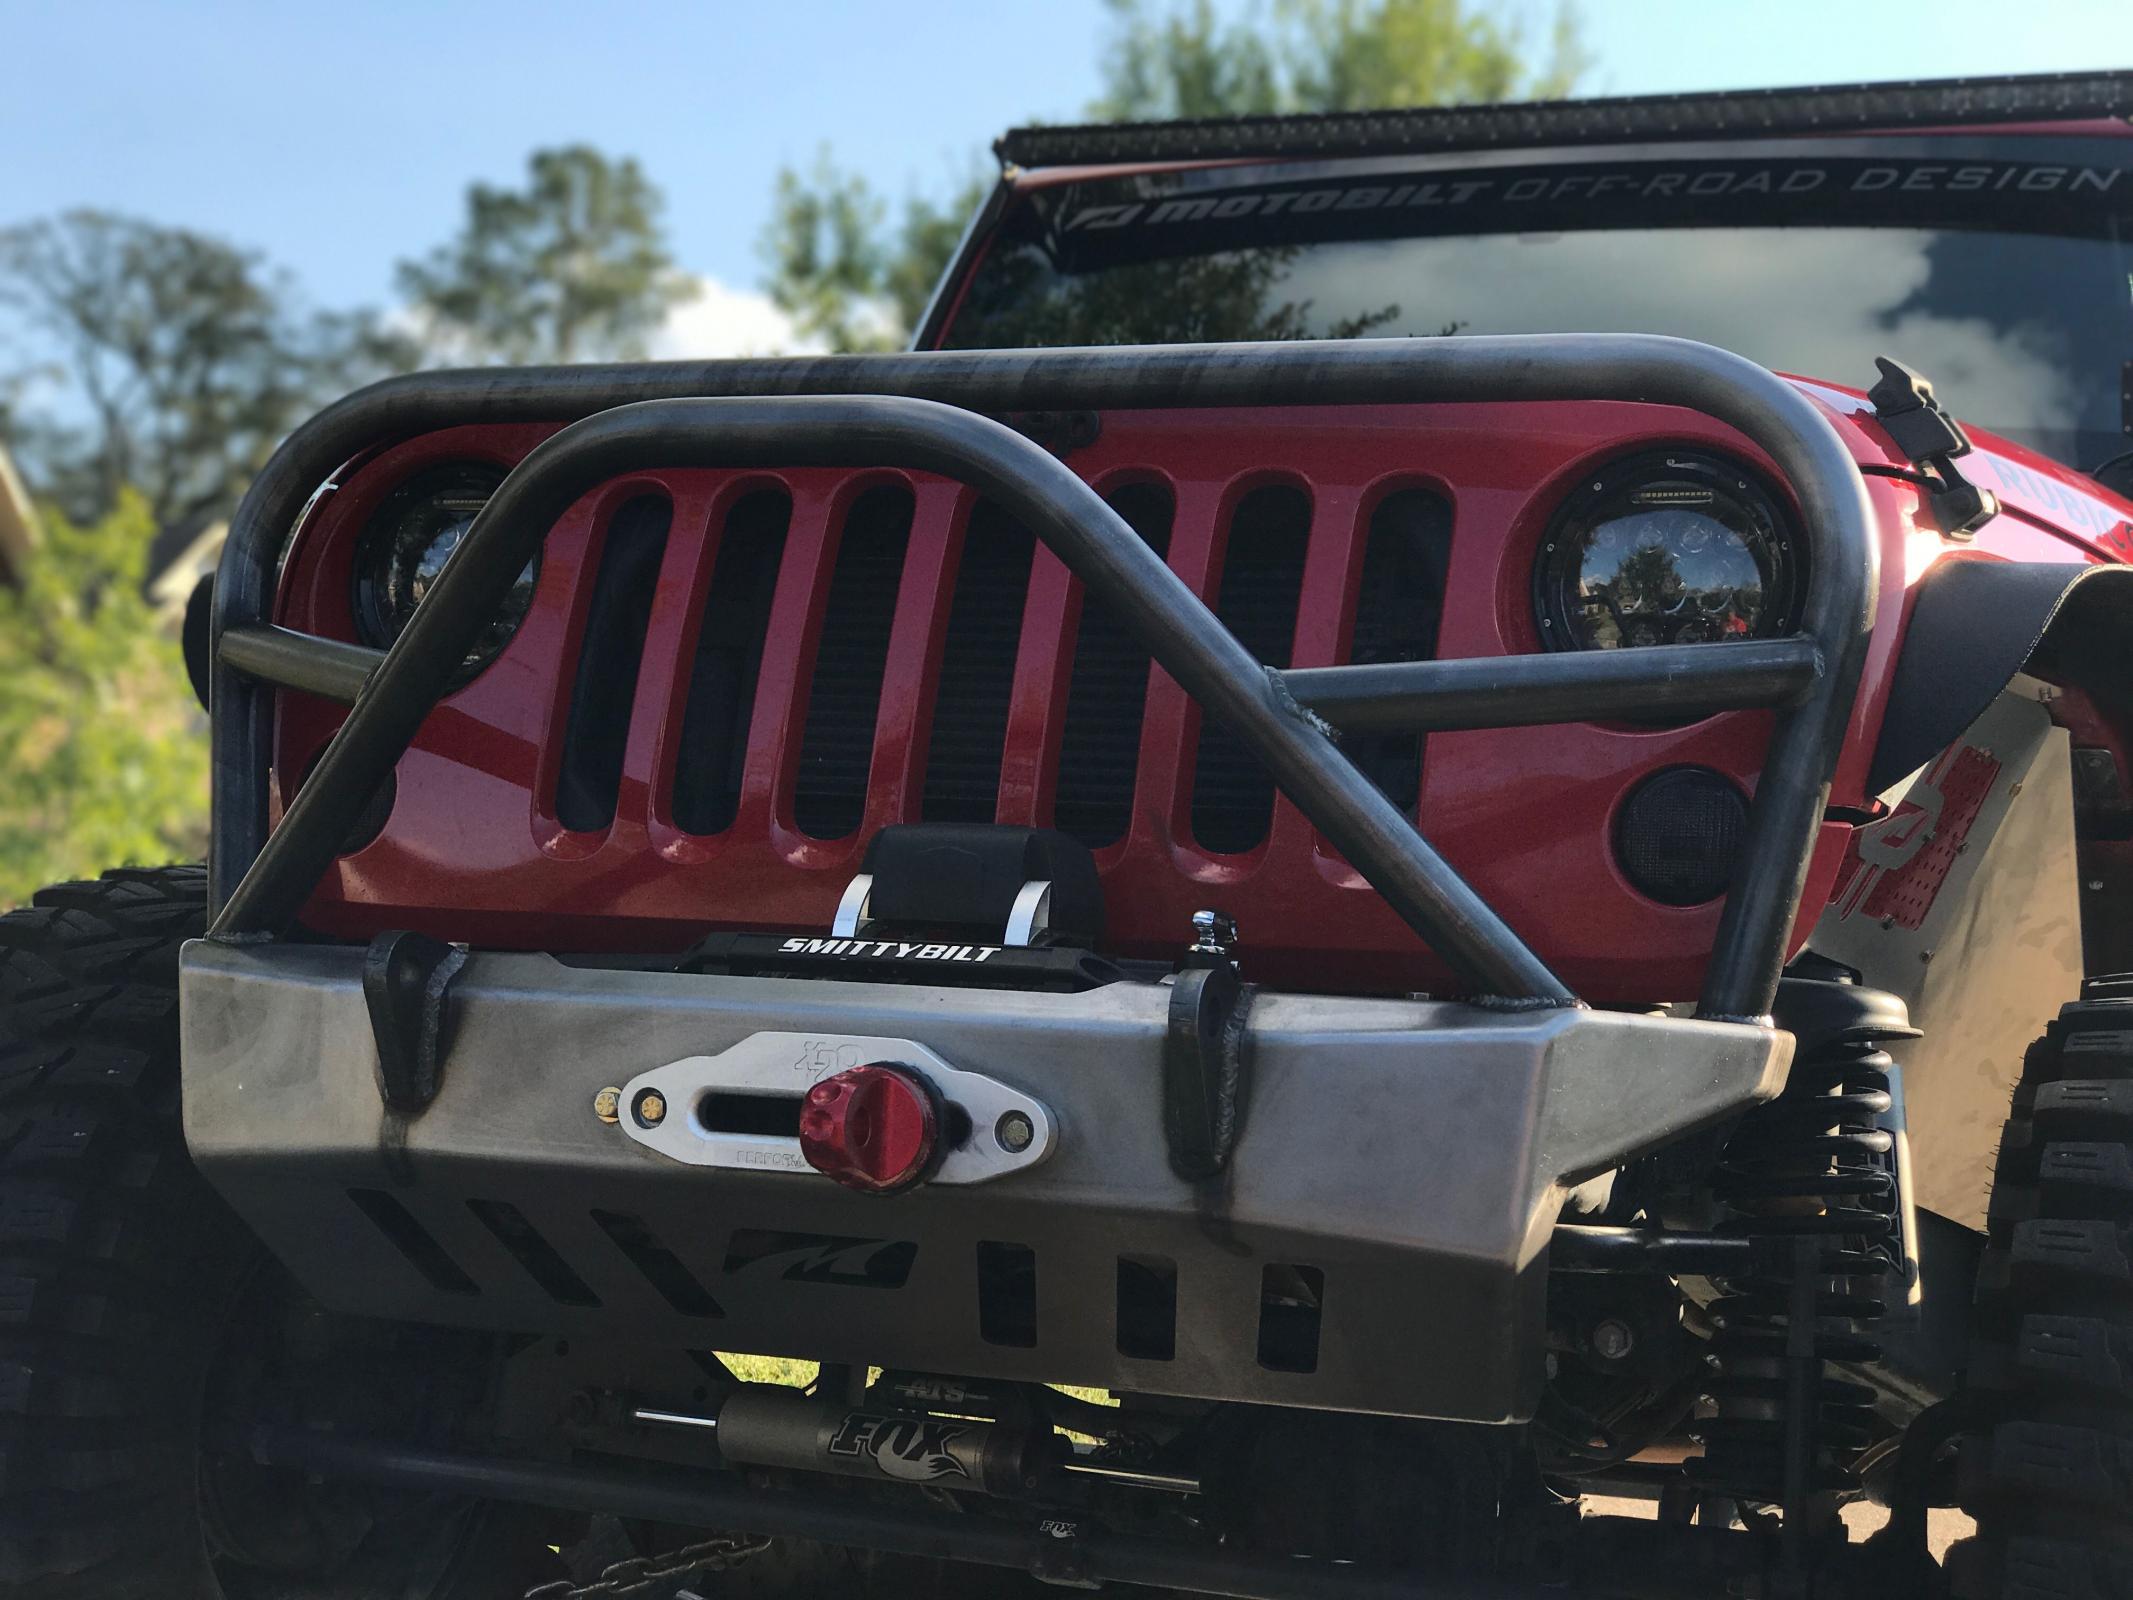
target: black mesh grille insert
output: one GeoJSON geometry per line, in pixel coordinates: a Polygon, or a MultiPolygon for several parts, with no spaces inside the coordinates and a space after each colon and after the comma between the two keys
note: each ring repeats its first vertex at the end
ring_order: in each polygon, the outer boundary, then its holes
{"type": "MultiPolygon", "coordinates": [[[[1243,645],[1263,663],[1279,668],[1290,664],[1311,514],[1309,495],[1294,486],[1274,485],[1252,491],[1236,506],[1222,562],[1216,613],[1243,645]]],[[[1224,854],[1249,850],[1264,841],[1272,818],[1274,792],[1272,780],[1242,742],[1210,717],[1203,717],[1195,772],[1192,814],[1193,835],[1204,849],[1224,854]]]]}
{"type": "Polygon", "coordinates": [[[995,819],[1004,740],[1015,664],[1020,641],[1034,546],[1034,535],[987,502],[972,512],[958,566],[948,621],[932,722],[921,815],[928,821],[990,823],[995,819]]]}
{"type": "Polygon", "coordinates": [[[1724,775],[1704,767],[1669,767],[1641,784],[1619,808],[1614,832],[1617,857],[1624,874],[1641,893],[1662,904],[1680,906],[1704,904],[1725,894],[1745,836],[1748,806],[1745,798],[1724,775]]]}
{"type": "MultiPolygon", "coordinates": [[[[1388,494],[1378,504],[1369,521],[1350,661],[1359,664],[1431,660],[1435,656],[1450,552],[1451,514],[1447,501],[1429,490],[1411,487],[1388,494]]],[[[1354,734],[1343,740],[1343,752],[1404,811],[1412,812],[1418,800],[1424,743],[1420,735],[1393,732],[1354,734]]]]}
{"type": "MultiPolygon", "coordinates": [[[[1085,594],[1074,649],[1055,795],[1054,825],[1092,849],[1113,843],[1126,835],[1130,821],[1151,659],[1111,611],[1085,594]]],[[[1108,497],[1111,504],[1159,556],[1167,557],[1175,506],[1167,489],[1155,483],[1124,486],[1108,497]]]]}
{"type": "Polygon", "coordinates": [[[795,792],[795,821],[802,832],[819,839],[841,839],[856,830],[863,818],[883,673],[913,515],[913,497],[902,486],[885,486],[864,492],[852,506],[839,542],[810,689],[795,792]]]}
{"type": "Polygon", "coordinates": [[[782,491],[766,490],[747,495],[732,507],[722,532],[695,652],[674,775],[671,804],[675,825],[692,834],[715,834],[732,825],[738,806],[752,710],[774,594],[789,527],[791,502],[782,491]]]}
{"type": "Polygon", "coordinates": [[[645,637],[671,520],[671,505],[661,496],[636,496],[614,511],[601,546],[599,564],[579,652],[557,780],[556,816],[565,828],[586,832],[604,831],[613,823],[645,637]]]}

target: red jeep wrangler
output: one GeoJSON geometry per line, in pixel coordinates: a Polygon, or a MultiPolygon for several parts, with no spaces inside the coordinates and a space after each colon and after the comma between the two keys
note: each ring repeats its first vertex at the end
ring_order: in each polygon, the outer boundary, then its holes
{"type": "Polygon", "coordinates": [[[759,1593],[1129,1583],[1242,1596],[2133,1594],[2133,969],[2133,74],[1018,132],[912,355],[423,374],[356,393],[295,433],[243,502],[212,597],[212,862],[51,890],[0,926],[0,1586],[24,1598],[591,1595],[687,1581],[759,1593]],[[819,1362],[809,1385],[743,1381],[725,1351],[819,1362]],[[1930,1507],[1976,1518],[1943,1570],[1927,1552],[1930,1507]],[[1889,1508],[1870,1542],[1838,1513],[1861,1498],[1889,1508]],[[1584,1496],[1654,1500],[1655,1515],[1597,1515],[1584,1496]]]}

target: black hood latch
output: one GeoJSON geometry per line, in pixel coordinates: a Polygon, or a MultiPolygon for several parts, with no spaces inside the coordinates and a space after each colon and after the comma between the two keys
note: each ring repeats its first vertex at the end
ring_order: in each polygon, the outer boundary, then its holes
{"type": "Polygon", "coordinates": [[[1944,536],[1965,540],[2002,509],[1995,492],[1969,482],[1954,465],[1954,459],[1970,452],[1973,445],[1959,422],[1940,407],[1931,382],[1915,370],[1889,357],[1875,358],[1881,377],[1867,393],[1874,412],[1895,445],[1925,476],[1935,519],[1944,536]]]}

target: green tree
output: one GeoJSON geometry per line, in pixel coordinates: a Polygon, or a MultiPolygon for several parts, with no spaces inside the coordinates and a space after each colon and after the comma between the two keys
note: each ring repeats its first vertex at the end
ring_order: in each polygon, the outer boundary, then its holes
{"type": "MultiPolygon", "coordinates": [[[[1101,64],[1102,88],[1090,114],[1110,121],[1343,110],[1558,96],[1570,92],[1586,68],[1569,3],[1554,14],[1546,47],[1535,49],[1517,18],[1487,0],[1274,0],[1228,16],[1208,0],[1110,0],[1111,28],[1101,64]]],[[[890,227],[887,206],[861,176],[840,170],[825,153],[809,174],[782,171],[764,243],[769,293],[806,334],[841,349],[887,348],[907,342],[988,183],[981,175],[964,181],[943,201],[915,194],[890,227]]]]}
{"type": "Polygon", "coordinates": [[[275,444],[297,421],[341,392],[411,363],[414,352],[369,314],[302,311],[291,281],[252,253],[207,235],[107,212],[79,210],[0,230],[0,310],[30,359],[3,387],[17,396],[6,414],[7,440],[33,484],[77,520],[94,521],[111,514],[123,484],[138,487],[157,528],[227,512],[275,444]]]}
{"type": "Polygon", "coordinates": [[[1545,54],[1535,52],[1519,19],[1478,0],[1277,0],[1226,20],[1209,0],[1184,0],[1165,6],[1145,0],[1109,0],[1114,28],[1104,61],[1105,87],[1093,110],[1107,120],[1202,118],[1277,112],[1325,112],[1556,97],[1569,93],[1585,68],[1574,16],[1567,6],[1555,13],[1545,54]]]}
{"type": "Polygon", "coordinates": [[[1264,114],[1285,110],[1278,43],[1261,8],[1236,21],[1226,21],[1209,0],[1181,0],[1165,6],[1145,0],[1108,0],[1113,23],[1102,61],[1103,88],[1090,110],[1100,120],[1123,121],[1264,114]]]}
{"type": "Polygon", "coordinates": [[[861,175],[840,170],[825,150],[806,175],[787,168],[777,176],[772,215],[761,242],[771,296],[804,335],[842,351],[890,350],[906,344],[961,236],[966,220],[980,205],[991,180],[980,171],[966,176],[944,200],[910,194],[892,224],[888,205],[861,175]]]}
{"type": "Polygon", "coordinates": [[[397,284],[423,319],[437,354],[460,360],[545,363],[642,358],[647,337],[688,289],[669,252],[660,218],[663,197],[633,158],[613,160],[587,145],[534,152],[523,189],[474,184],[468,189],[466,221],[457,237],[425,258],[400,263],[397,284]]]}
{"type": "Polygon", "coordinates": [[[0,907],[18,903],[44,884],[120,866],[197,858],[206,847],[208,751],[176,642],[162,629],[142,594],[141,577],[153,527],[148,503],[137,491],[125,490],[111,515],[88,527],[55,516],[15,587],[0,587],[0,907]]]}
{"type": "Polygon", "coordinates": [[[1640,542],[1620,563],[1613,585],[1614,591],[1625,609],[1647,611],[1671,609],[1685,592],[1685,585],[1672,552],[1661,537],[1648,542],[1640,542]]]}

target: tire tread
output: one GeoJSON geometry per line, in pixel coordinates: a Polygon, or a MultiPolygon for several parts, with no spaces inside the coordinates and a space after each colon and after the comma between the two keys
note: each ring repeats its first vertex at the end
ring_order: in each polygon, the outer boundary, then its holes
{"type": "Polygon", "coordinates": [[[1958,1449],[1958,1502],[1976,1519],[1977,1535],[1949,1552],[1951,1589],[1964,1600],[2126,1600],[2133,1595],[2133,1002],[2087,997],[2065,1007],[2030,1050],[2002,1139],[1988,1214],[1988,1243],[1980,1269],[1969,1383],[1981,1420],[1958,1449]]]}
{"type": "Polygon", "coordinates": [[[168,1492],[191,1459],[190,1424],[163,1381],[203,1310],[191,1286],[242,1235],[233,1218],[185,1160],[178,1114],[177,951],[204,923],[205,873],[198,867],[123,870],[41,891],[30,906],[0,916],[0,1588],[25,1600],[136,1600],[193,1594],[201,1557],[189,1498],[168,1492]]]}

